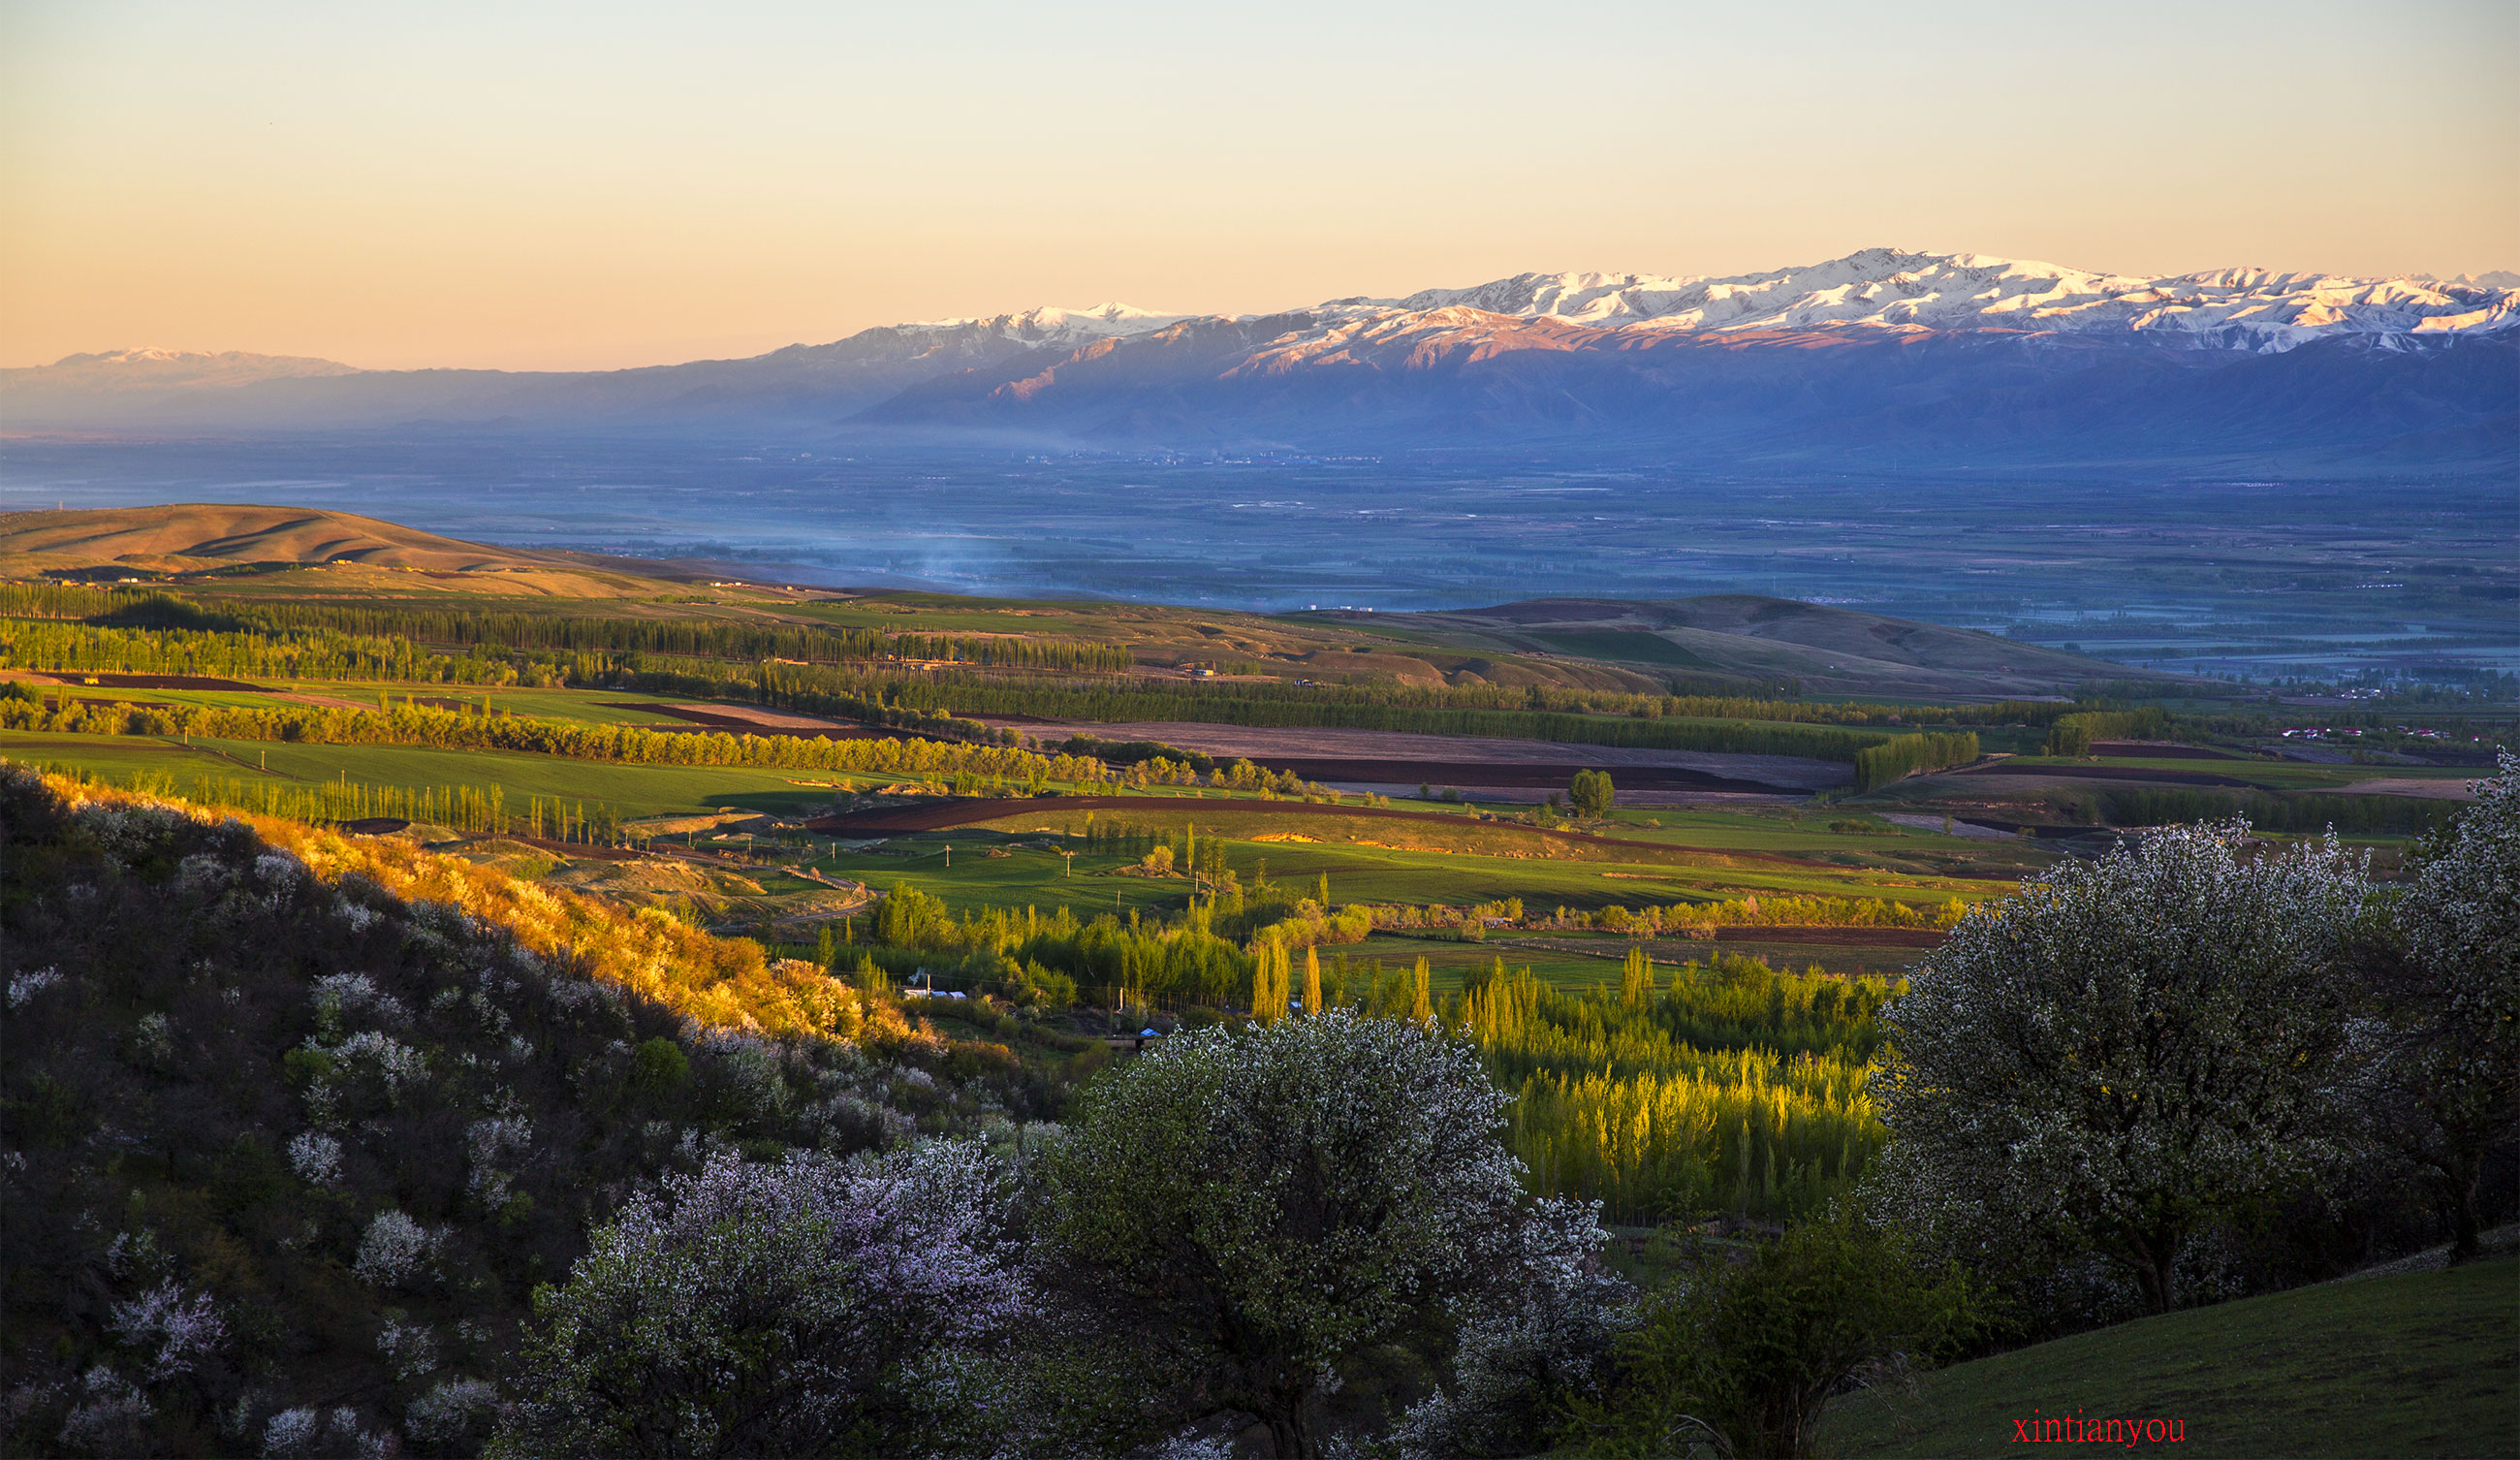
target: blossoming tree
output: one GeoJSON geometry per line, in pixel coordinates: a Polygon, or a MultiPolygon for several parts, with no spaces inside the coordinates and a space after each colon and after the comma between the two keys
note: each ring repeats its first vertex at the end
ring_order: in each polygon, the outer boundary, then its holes
{"type": "Polygon", "coordinates": [[[2411,1163],[2432,1189],[2450,1222],[2453,1262],[2478,1255],[2482,1223],[2479,1196],[2489,1154],[2520,1131],[2520,757],[2505,753],[2497,778],[2477,784],[2478,798],[2443,833],[2417,851],[2404,895],[2391,910],[2366,965],[2376,1018],[2370,1023],[2371,1097],[2365,1105],[2380,1144],[2411,1163]]]}
{"type": "Polygon", "coordinates": [[[1960,1257],[1985,1263],[2044,1243],[2054,1256],[2093,1253],[2121,1265],[2153,1312],[2173,1305],[2180,1259],[2193,1238],[2247,1201],[2301,1183],[2341,1152],[2347,1123],[2338,1111],[2351,989],[2343,966],[2347,933],[2367,897],[2365,875],[2332,844],[2284,849],[2250,846],[2244,825],[2178,829],[2091,864],[2069,864],[2024,885],[2018,897],[1972,913],[1883,1011],[1897,1047],[1877,1087],[1892,1139],[1872,1177],[1889,1212],[1960,1257]]]}
{"type": "Polygon", "coordinates": [[[973,1367],[1031,1308],[1002,1229],[1006,1172],[973,1143],[930,1142],[882,1161],[853,1165],[811,1154],[767,1166],[721,1156],[601,1231],[564,1287],[540,1294],[522,1387],[528,1396],[502,1429],[494,1452],[516,1455],[807,1454],[891,1455],[947,1448],[942,1432],[969,1410],[973,1367]]]}
{"type": "MultiPolygon", "coordinates": [[[[1266,1425],[1278,1456],[1320,1454],[1314,1408],[1343,1357],[1431,1316],[1523,1265],[1521,1231],[1534,1222],[1565,1227],[1568,1214],[1535,1205],[1521,1188],[1521,1167],[1500,1139],[1504,1100],[1469,1048],[1424,1026],[1333,1010],[1254,1027],[1188,1032],[1087,1090],[1070,1138],[1048,1155],[1051,1222],[1063,1259],[1121,1309],[1143,1342],[1145,1383],[1159,1393],[1157,1422],[1238,1411],[1266,1425]]],[[[1563,1238],[1535,1244],[1564,1257],[1563,1238]]]]}

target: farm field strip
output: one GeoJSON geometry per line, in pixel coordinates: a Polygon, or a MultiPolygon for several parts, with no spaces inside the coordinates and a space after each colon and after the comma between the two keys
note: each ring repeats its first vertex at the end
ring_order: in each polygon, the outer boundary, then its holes
{"type": "MultiPolygon", "coordinates": [[[[173,739],[0,732],[0,756],[127,778],[134,772],[173,777],[175,795],[185,795],[193,777],[276,780],[311,784],[338,780],[410,789],[467,786],[502,790],[511,810],[521,811],[529,796],[609,804],[623,818],[732,805],[758,812],[792,813],[829,804],[830,791],[796,784],[791,773],[774,769],[632,765],[564,759],[525,753],[455,751],[401,746],[325,745],[196,738],[189,749],[173,739]]],[[[879,776],[858,778],[880,785],[879,776]]]]}
{"type": "MultiPolygon", "coordinates": [[[[1520,896],[1529,907],[1664,904],[1716,896],[1803,895],[1898,900],[1938,906],[1954,896],[1969,901],[2011,891],[2011,883],[1935,879],[1929,883],[1805,866],[1794,871],[1728,866],[1654,868],[1632,864],[1506,857],[1328,843],[1253,842],[1201,823],[1201,839],[1226,845],[1233,865],[1246,872],[1264,861],[1273,880],[1299,888],[1324,875],[1330,877],[1333,901],[1455,905],[1520,896]]],[[[917,834],[817,859],[816,865],[844,877],[887,887],[891,879],[910,878],[923,890],[954,898],[947,889],[1017,884],[1105,887],[1102,893],[1069,894],[1080,908],[1111,899],[1108,883],[1130,886],[1129,906],[1186,905],[1191,888],[1187,880],[1109,876],[1117,858],[1097,866],[1090,853],[1079,852],[1074,879],[1067,877],[1061,853],[1019,844],[1061,835],[1061,828],[997,827],[998,843],[971,837],[976,828],[917,834]],[[946,845],[955,846],[951,870],[943,865],[946,845]],[[992,844],[1012,853],[1004,858],[986,855],[992,844]]]]}
{"type": "MultiPolygon", "coordinates": [[[[1604,768],[1616,775],[1621,767],[1667,767],[1794,789],[1822,789],[1851,782],[1852,770],[1842,763],[1786,755],[1727,753],[1605,746],[1512,738],[1317,727],[1258,727],[1185,721],[1092,722],[1020,720],[1006,716],[979,715],[984,722],[1004,722],[1041,741],[1082,735],[1112,741],[1154,740],[1223,758],[1241,757],[1272,764],[1284,760],[1404,761],[1431,772],[1453,767],[1452,778],[1467,782],[1489,765],[1541,764],[1604,768]]],[[[1442,784],[1444,777],[1413,773],[1409,778],[1442,784]]]]}
{"type": "MultiPolygon", "coordinates": [[[[690,723],[678,715],[636,706],[608,703],[623,698],[618,691],[447,684],[435,681],[268,679],[248,690],[218,690],[180,686],[148,688],[86,684],[77,672],[0,671],[0,677],[29,680],[46,696],[64,695],[95,703],[168,704],[225,707],[269,708],[288,704],[292,696],[315,697],[372,709],[382,695],[397,706],[408,700],[440,708],[478,709],[486,697],[493,713],[579,724],[623,724],[666,728],[690,723]]],[[[710,708],[709,702],[688,701],[669,695],[646,695],[641,698],[658,705],[710,708]]],[[[132,678],[177,679],[192,676],[125,676],[132,678]]]]}
{"type": "MultiPolygon", "coordinates": [[[[1966,836],[1920,828],[1901,827],[1896,835],[1868,835],[1829,831],[1825,824],[1769,815],[1680,810],[1658,812],[1652,818],[1659,826],[1642,826],[1643,816],[1624,810],[1615,813],[1620,840],[1794,856],[1822,854],[1859,845],[1885,852],[1928,849],[1963,855],[1982,853],[1984,844],[1966,836]]],[[[1863,813],[1851,807],[1833,819],[1860,819],[1863,813]]],[[[1831,813],[1811,813],[1815,822],[1831,813]]]]}
{"type": "Polygon", "coordinates": [[[2164,784],[2314,791],[2345,790],[2357,781],[2384,776],[2408,779],[2457,781],[2491,774],[2488,768],[2371,764],[2331,766],[2316,764],[2232,759],[2211,762],[2212,770],[2198,770],[2199,761],[2128,757],[2081,759],[2036,756],[2018,756],[1951,773],[1955,776],[2036,776],[2069,779],[2150,781],[2164,784]]]}
{"type": "MultiPolygon", "coordinates": [[[[1380,846],[1384,838],[1442,842],[1442,845],[1386,845],[1381,849],[1428,854],[1486,856],[1504,862],[1639,869],[1622,875],[1668,881],[1677,871],[1736,878],[1758,875],[1821,875],[1835,879],[1894,879],[1903,886],[1962,891],[1990,885],[1984,880],[1824,862],[1771,851],[1578,832],[1547,832],[1520,824],[1444,812],[1148,797],[1053,797],[1039,799],[946,801],[821,818],[810,825],[817,835],[843,837],[936,833],[968,826],[1017,834],[1029,831],[1082,833],[1089,813],[1105,825],[1147,826],[1171,830],[1194,825],[1221,838],[1321,848],[1380,846]]],[[[1878,850],[1877,844],[1897,839],[1846,837],[1837,844],[1878,850]]],[[[1964,849],[1972,844],[1954,837],[1946,841],[1964,849]]]]}
{"type": "MultiPolygon", "coordinates": [[[[1418,956],[1429,959],[1431,987],[1439,993],[1455,992],[1488,974],[1500,960],[1510,970],[1529,969],[1542,982],[1570,993],[1617,985],[1629,942],[1604,938],[1599,953],[1577,952],[1565,947],[1537,945],[1514,934],[1479,943],[1462,942],[1443,935],[1414,936],[1404,933],[1377,932],[1362,943],[1322,951],[1326,960],[1344,953],[1353,965],[1378,959],[1387,967],[1408,967],[1418,956]]],[[[1901,976],[1924,955],[1913,948],[1802,944],[1779,941],[1725,941],[1720,953],[1763,959],[1778,971],[1802,972],[1815,967],[1833,975],[1901,976]]],[[[1658,973],[1694,961],[1705,963],[1716,957],[1716,945],[1701,943],[1671,958],[1649,950],[1658,973]]]]}
{"type": "MultiPolygon", "coordinates": [[[[1483,762],[1464,764],[1403,760],[1338,759],[1299,756],[1269,757],[1269,768],[1289,771],[1307,780],[1335,784],[1411,787],[1420,785],[1565,790],[1574,775],[1589,767],[1579,762],[1483,762]]],[[[1623,792],[1665,788],[1704,791],[1797,796],[1805,789],[1729,776],[1692,768],[1658,765],[1617,766],[1615,778],[1623,792]]]]}

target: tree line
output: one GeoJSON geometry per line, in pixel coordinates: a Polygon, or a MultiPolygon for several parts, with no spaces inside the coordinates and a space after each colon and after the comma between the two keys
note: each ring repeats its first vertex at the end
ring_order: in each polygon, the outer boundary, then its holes
{"type": "Polygon", "coordinates": [[[325,707],[130,706],[67,698],[57,709],[29,698],[0,695],[0,728],[71,733],[155,736],[191,735],[222,739],[339,745],[405,745],[446,750],[516,751],[577,759],[638,764],[785,768],[920,776],[963,776],[1001,785],[1037,788],[1050,781],[1101,783],[1107,779],[1106,767],[1087,757],[1048,755],[1012,746],[895,738],[834,740],[706,731],[663,731],[619,724],[578,724],[401,703],[385,710],[325,707]]]}
{"type": "Polygon", "coordinates": [[[865,628],[733,621],[694,616],[642,616],[437,610],[380,604],[319,604],[228,600],[207,604],[159,591],[133,593],[47,584],[0,584],[0,617],[84,620],[99,626],[289,637],[411,640],[417,645],[617,656],[643,654],[739,661],[788,659],[810,662],[919,660],[1012,667],[1120,672],[1133,666],[1126,647],[1017,635],[905,634],[865,628]]]}
{"type": "MultiPolygon", "coordinates": [[[[902,635],[856,629],[753,625],[692,619],[460,613],[339,605],[249,604],[205,608],[183,598],[50,585],[0,585],[0,665],[43,670],[411,681],[458,684],[608,685],[771,705],[958,739],[991,734],[970,715],[1012,713],[1109,722],[1170,718],[1247,726],[1346,728],[1732,753],[1778,753],[1855,763],[1864,751],[1912,741],[1904,727],[1941,723],[2046,724],[2116,711],[2103,705],[2013,702],[1982,707],[1846,705],[1754,698],[1634,694],[1551,687],[1253,684],[1203,684],[1136,675],[1126,647],[1006,636],[902,635]],[[1007,681],[995,669],[1096,674],[1092,679],[1007,681]],[[911,672],[883,665],[886,660],[920,660],[972,667],[911,672]]],[[[1918,746],[1874,758],[1889,778],[1940,763],[1918,746]]]]}
{"type": "Polygon", "coordinates": [[[2108,822],[2121,827],[2146,827],[2239,818],[2267,831],[2315,835],[2330,829],[2347,834],[2408,835],[2429,832],[2451,822],[2460,804],[2454,800],[2387,796],[2291,792],[2191,790],[2182,788],[2108,791],[2097,797],[2108,822]]]}
{"type": "Polygon", "coordinates": [[[2138,708],[2082,711],[2057,717],[2050,725],[2042,753],[2048,755],[2077,756],[2088,754],[2094,740],[2162,740],[2170,737],[2171,717],[2157,706],[2138,708]]]}
{"type": "Polygon", "coordinates": [[[1954,734],[1926,732],[1895,739],[1864,749],[1854,755],[1857,790],[1868,791],[1921,771],[1927,771],[1972,762],[1979,756],[1979,739],[1972,731],[1954,734]]]}

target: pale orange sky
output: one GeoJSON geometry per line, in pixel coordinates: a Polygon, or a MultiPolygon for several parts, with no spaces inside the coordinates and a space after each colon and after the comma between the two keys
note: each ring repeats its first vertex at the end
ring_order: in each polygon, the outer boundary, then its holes
{"type": "Polygon", "coordinates": [[[608,367],[749,353],[892,322],[1116,298],[1157,309],[1250,310],[1477,281],[1533,268],[1724,274],[1812,261],[1874,244],[2004,254],[2135,274],[2245,264],[2366,274],[2520,268],[2520,9],[2500,0],[2174,4],[1276,5],[1221,20],[1180,5],[648,6],[0,3],[0,366],[133,345],[319,355],[368,366],[608,367]]]}

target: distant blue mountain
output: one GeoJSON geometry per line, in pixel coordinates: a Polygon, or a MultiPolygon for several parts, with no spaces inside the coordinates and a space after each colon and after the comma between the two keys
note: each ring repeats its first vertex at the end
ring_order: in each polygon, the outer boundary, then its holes
{"type": "Polygon", "coordinates": [[[1634,457],[1725,471],[2090,468],[2181,472],[2509,473],[2520,460],[2520,292],[2467,281],[2364,280],[2232,269],[2151,281],[1986,257],[1870,250],[1822,264],[1718,281],[1598,274],[1532,275],[1390,299],[1349,298],[1270,316],[1170,315],[1113,305],[898,326],[755,357],[609,372],[363,371],[319,360],[137,350],[0,373],[0,421],[14,428],[288,430],[398,426],[563,430],[755,426],[889,438],[1097,446],[1322,450],[1492,449],[1634,457]]]}

